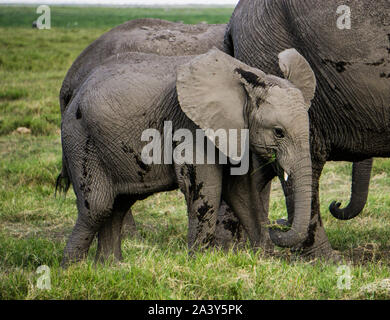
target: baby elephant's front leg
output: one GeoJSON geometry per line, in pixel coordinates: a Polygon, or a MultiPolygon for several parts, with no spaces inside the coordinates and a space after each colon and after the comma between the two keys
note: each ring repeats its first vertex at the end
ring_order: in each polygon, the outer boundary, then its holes
{"type": "Polygon", "coordinates": [[[196,250],[205,249],[214,244],[217,216],[221,200],[222,180],[222,170],[220,166],[216,165],[187,165],[181,168],[181,188],[185,195],[186,199],[189,218],[188,241],[188,246],[191,254],[196,250]]]}

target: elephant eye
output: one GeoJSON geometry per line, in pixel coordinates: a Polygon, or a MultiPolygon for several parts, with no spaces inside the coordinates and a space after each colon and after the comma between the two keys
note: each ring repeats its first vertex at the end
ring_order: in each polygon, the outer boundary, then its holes
{"type": "Polygon", "coordinates": [[[274,134],[277,138],[282,139],[285,137],[284,130],[281,128],[274,128],[274,134]]]}

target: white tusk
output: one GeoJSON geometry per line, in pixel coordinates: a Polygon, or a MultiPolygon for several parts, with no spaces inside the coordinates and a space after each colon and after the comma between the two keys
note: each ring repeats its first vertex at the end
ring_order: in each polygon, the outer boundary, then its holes
{"type": "Polygon", "coordinates": [[[287,173],[285,171],[284,173],[284,179],[287,183],[288,180],[288,176],[289,177],[287,173]]]}

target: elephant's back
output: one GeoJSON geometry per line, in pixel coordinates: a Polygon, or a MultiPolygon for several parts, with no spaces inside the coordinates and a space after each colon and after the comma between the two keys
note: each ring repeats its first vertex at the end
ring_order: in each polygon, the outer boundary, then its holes
{"type": "Polygon", "coordinates": [[[172,121],[175,128],[188,128],[191,124],[180,108],[177,98],[176,87],[176,70],[178,66],[189,61],[192,57],[163,57],[151,54],[135,53],[126,53],[108,59],[100,66],[94,70],[81,87],[69,108],[70,112],[66,111],[65,116],[72,120],[76,113],[83,115],[81,121],[84,128],[92,135],[98,137],[107,145],[121,137],[126,137],[126,141],[132,145],[132,149],[138,149],[139,153],[143,145],[141,142],[143,133],[147,130],[156,130],[163,134],[165,121],[172,121]],[[77,104],[77,108],[71,105],[77,104]]]}
{"type": "Polygon", "coordinates": [[[265,72],[281,75],[278,69],[277,56],[281,51],[293,47],[307,55],[307,59],[317,63],[319,59],[337,64],[340,71],[345,64],[361,63],[366,64],[389,64],[390,30],[390,1],[386,0],[371,1],[361,0],[352,1],[345,5],[340,4],[339,0],[320,1],[312,0],[297,1],[293,0],[248,0],[241,1],[234,12],[229,24],[227,35],[231,37],[225,40],[233,42],[228,45],[233,45],[236,57],[244,62],[261,69],[265,72]]]}
{"type": "MultiPolygon", "coordinates": [[[[72,65],[69,75],[77,74],[76,70],[81,69],[81,73],[89,73],[95,67],[99,65],[106,59],[114,55],[129,52],[149,53],[164,56],[177,56],[198,55],[206,52],[214,46],[221,50],[224,50],[223,40],[226,27],[226,24],[214,25],[203,24],[191,25],[178,23],[157,19],[135,19],[127,22],[114,28],[101,36],[87,47],[79,56],[72,65]]],[[[82,74],[77,76],[77,78],[83,78],[82,74]]]]}
{"type": "Polygon", "coordinates": [[[176,69],[179,65],[189,61],[190,57],[163,57],[151,54],[135,53],[125,53],[108,58],[101,66],[96,68],[88,77],[81,87],[77,95],[78,96],[87,118],[94,117],[109,119],[120,122],[124,119],[131,119],[135,117],[142,122],[142,115],[152,110],[156,111],[161,109],[162,112],[165,96],[170,94],[170,92],[175,91],[176,69]]]}
{"type": "Polygon", "coordinates": [[[60,96],[61,110],[62,114],[71,97],[94,68],[100,65],[103,61],[111,56],[128,52],[139,52],[156,54],[166,56],[176,56],[193,55],[205,53],[214,46],[224,51],[223,40],[226,25],[210,25],[206,24],[190,25],[157,19],[136,19],[124,23],[114,28],[101,36],[87,47],[83,51],[74,62],[67,73],[62,86],[60,96]]]}
{"type": "Polygon", "coordinates": [[[166,56],[174,56],[195,55],[204,53],[214,46],[223,51],[223,41],[226,25],[222,24],[209,25],[203,23],[195,25],[167,21],[156,19],[139,19],[127,22],[113,29],[101,37],[101,41],[104,41],[112,54],[123,52],[139,52],[156,54],[166,56]]]}
{"type": "MultiPolygon", "coordinates": [[[[162,57],[154,55],[135,53],[128,53],[110,58],[92,72],[80,88],[64,114],[63,118],[64,128],[71,128],[82,131],[84,135],[93,140],[100,160],[108,167],[113,168],[110,173],[114,182],[127,181],[126,187],[134,187],[133,183],[149,184],[158,178],[163,186],[175,183],[175,176],[171,166],[162,165],[148,166],[142,163],[141,158],[142,150],[148,142],[142,141],[143,134],[153,130],[163,133],[164,121],[172,120],[177,122],[180,117],[183,121],[184,117],[178,104],[175,86],[177,65],[187,62],[189,57],[162,57]],[[139,168],[134,171],[127,168],[139,168]]],[[[122,192],[129,191],[121,188],[122,192]]]]}

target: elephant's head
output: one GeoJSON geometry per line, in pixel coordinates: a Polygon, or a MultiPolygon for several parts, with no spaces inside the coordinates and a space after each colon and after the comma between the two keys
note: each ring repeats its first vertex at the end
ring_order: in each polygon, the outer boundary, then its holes
{"type": "Polygon", "coordinates": [[[301,242],[306,238],[311,215],[311,198],[312,172],[309,139],[309,121],[308,110],[315,93],[316,83],[314,73],[305,59],[294,49],[286,50],[279,54],[279,65],[286,79],[266,74],[259,70],[251,67],[218,50],[214,49],[194,59],[189,63],[180,67],[178,71],[177,82],[177,89],[179,101],[182,109],[186,115],[207,133],[207,129],[249,129],[249,142],[250,150],[262,158],[276,159],[279,174],[290,180],[294,186],[295,212],[292,228],[285,233],[280,230],[270,229],[270,237],[276,245],[284,247],[291,247],[301,242]]]}

